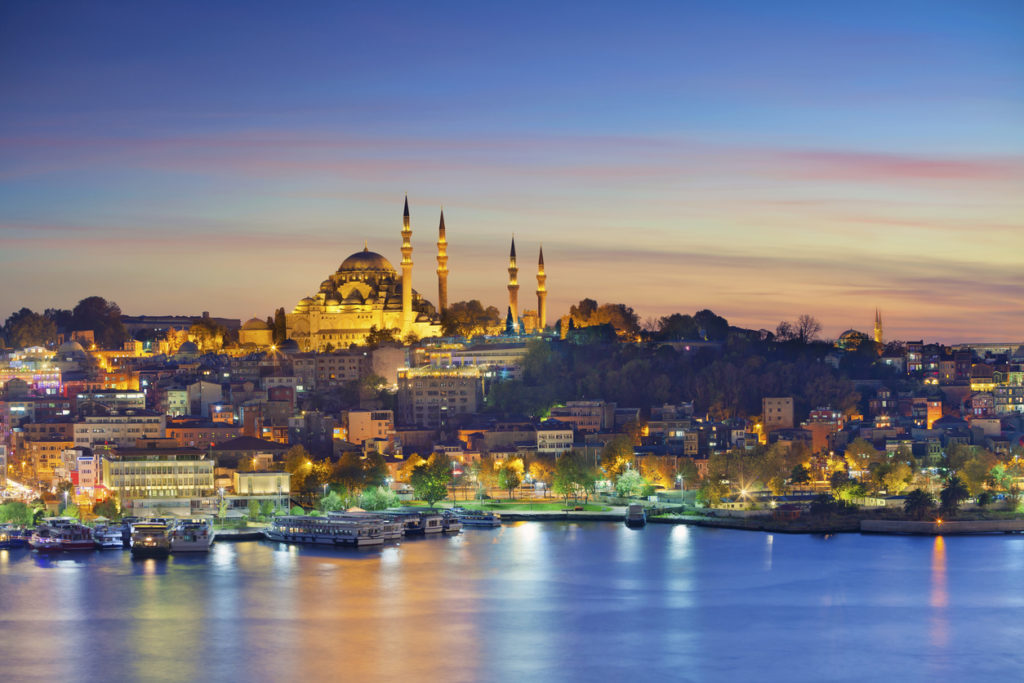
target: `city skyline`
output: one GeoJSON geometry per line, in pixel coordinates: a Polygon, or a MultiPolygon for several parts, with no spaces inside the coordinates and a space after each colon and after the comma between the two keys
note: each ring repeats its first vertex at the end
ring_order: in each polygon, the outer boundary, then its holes
{"type": "Polygon", "coordinates": [[[870,333],[875,307],[882,310],[886,338],[955,342],[1023,340],[1024,169],[1024,8],[1013,3],[860,5],[844,8],[739,2],[724,6],[570,7],[390,6],[328,6],[298,12],[259,3],[245,11],[196,5],[6,6],[0,9],[0,82],[8,100],[0,112],[0,230],[3,234],[1,316],[25,306],[68,308],[92,293],[117,302],[126,314],[210,314],[236,318],[264,317],[308,294],[310,278],[330,271],[364,244],[399,264],[402,194],[410,194],[415,289],[436,304],[436,226],[444,204],[449,256],[449,302],[476,298],[505,312],[508,243],[517,236],[522,282],[532,283],[537,249],[544,243],[551,323],[582,297],[631,305],[644,318],[708,308],[741,327],[774,329],[777,321],[811,313],[832,339],[850,326],[870,333]]]}

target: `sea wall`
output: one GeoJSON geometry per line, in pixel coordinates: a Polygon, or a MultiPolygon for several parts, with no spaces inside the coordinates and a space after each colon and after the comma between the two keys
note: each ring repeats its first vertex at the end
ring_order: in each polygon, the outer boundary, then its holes
{"type": "Polygon", "coordinates": [[[984,520],[962,521],[922,521],[880,520],[866,519],[861,521],[860,530],[865,533],[943,535],[998,533],[1005,533],[1024,532],[1024,520],[984,520]]]}

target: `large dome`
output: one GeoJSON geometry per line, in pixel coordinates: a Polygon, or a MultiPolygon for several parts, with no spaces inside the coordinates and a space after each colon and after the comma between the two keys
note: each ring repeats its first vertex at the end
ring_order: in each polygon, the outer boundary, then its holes
{"type": "Polygon", "coordinates": [[[385,257],[364,247],[364,250],[355,253],[344,260],[338,270],[339,273],[348,272],[375,271],[385,271],[391,273],[395,272],[393,267],[385,257]]]}

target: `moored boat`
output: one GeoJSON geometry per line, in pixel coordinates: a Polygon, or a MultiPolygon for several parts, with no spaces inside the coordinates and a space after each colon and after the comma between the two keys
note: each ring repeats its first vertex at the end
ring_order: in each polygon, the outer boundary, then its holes
{"type": "Polygon", "coordinates": [[[167,523],[160,521],[147,521],[133,524],[130,544],[132,556],[149,557],[167,557],[170,551],[169,537],[167,523]]]}
{"type": "Polygon", "coordinates": [[[378,524],[380,528],[382,537],[385,541],[401,539],[405,533],[404,524],[400,521],[395,521],[371,512],[361,511],[347,511],[343,512],[328,512],[327,517],[332,520],[345,520],[363,522],[369,521],[378,524]]]}
{"type": "Polygon", "coordinates": [[[60,518],[46,518],[36,529],[29,540],[29,544],[34,550],[44,552],[75,551],[91,551],[96,549],[92,534],[92,530],[71,518],[62,517],[60,518]]]}
{"type": "Polygon", "coordinates": [[[10,549],[26,547],[31,536],[31,532],[26,529],[21,528],[17,528],[12,525],[0,525],[0,549],[10,549]]]}
{"type": "Polygon", "coordinates": [[[463,526],[482,527],[496,527],[501,526],[501,519],[499,514],[493,512],[469,510],[461,507],[452,507],[449,513],[459,519],[463,526]]]}
{"type": "Polygon", "coordinates": [[[170,533],[170,552],[174,553],[187,552],[208,552],[213,542],[215,534],[209,522],[202,520],[184,520],[176,523],[172,526],[170,533]]]}
{"type": "Polygon", "coordinates": [[[395,521],[403,522],[405,535],[420,535],[444,532],[444,517],[441,513],[427,510],[389,510],[381,513],[382,516],[395,521]]]}
{"type": "Polygon", "coordinates": [[[633,527],[642,527],[646,525],[646,515],[643,506],[639,504],[630,504],[627,509],[625,520],[626,526],[633,527]]]}
{"type": "Polygon", "coordinates": [[[327,517],[280,516],[274,519],[272,523],[264,529],[264,535],[268,540],[290,543],[316,544],[321,545],[362,547],[382,544],[385,539],[385,530],[381,520],[334,519],[327,517]]]}
{"type": "Polygon", "coordinates": [[[95,545],[100,549],[123,549],[124,545],[121,526],[113,526],[113,527],[103,524],[94,527],[92,532],[95,545]]]}

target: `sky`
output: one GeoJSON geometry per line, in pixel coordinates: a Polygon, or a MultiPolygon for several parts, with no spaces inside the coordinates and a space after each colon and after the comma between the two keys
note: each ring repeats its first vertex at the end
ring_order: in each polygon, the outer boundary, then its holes
{"type": "Polygon", "coordinates": [[[116,301],[127,315],[200,314],[246,319],[293,306],[365,243],[398,265],[403,196],[408,192],[413,228],[414,288],[436,303],[436,224],[443,204],[449,245],[449,301],[476,298],[505,310],[508,247],[514,233],[519,257],[520,301],[532,307],[537,249],[544,244],[550,320],[584,297],[631,305],[643,320],[709,308],[741,327],[774,329],[778,321],[811,313],[833,338],[847,328],[871,331],[876,307],[881,309],[887,338],[955,342],[1024,340],[1024,2],[775,2],[727,0],[629,3],[471,2],[13,2],[0,3],[0,321],[17,308],[70,307],[89,294],[116,301]]]}

